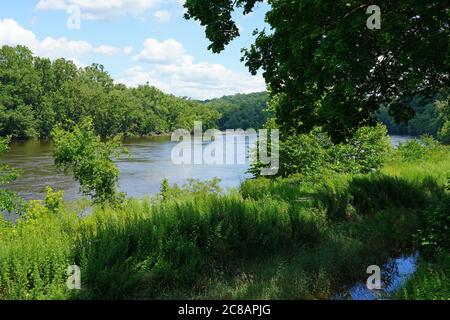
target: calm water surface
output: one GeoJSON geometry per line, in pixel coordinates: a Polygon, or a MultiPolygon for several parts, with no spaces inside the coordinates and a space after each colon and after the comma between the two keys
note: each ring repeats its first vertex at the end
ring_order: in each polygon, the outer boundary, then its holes
{"type": "MultiPolygon", "coordinates": [[[[224,189],[239,186],[240,182],[249,177],[246,173],[249,165],[176,165],[172,163],[171,158],[172,148],[177,144],[170,141],[169,137],[153,137],[149,138],[128,139],[124,144],[130,152],[130,157],[125,157],[116,161],[120,171],[120,189],[129,196],[140,197],[157,193],[160,188],[162,180],[167,178],[171,184],[176,183],[182,185],[189,179],[209,180],[217,177],[222,180],[221,185],[224,189]]],[[[46,187],[50,186],[56,190],[64,190],[66,200],[72,200],[80,197],[78,183],[69,175],[59,172],[54,165],[52,154],[52,144],[46,141],[25,141],[21,142],[13,142],[7,154],[2,157],[1,161],[22,170],[22,176],[9,187],[27,199],[40,199],[44,197],[46,187]]],[[[240,149],[245,151],[245,147],[240,149]]]]}
{"type": "MultiPolygon", "coordinates": [[[[221,185],[224,189],[238,186],[244,180],[251,176],[246,173],[248,169],[248,164],[244,165],[174,165],[171,160],[171,152],[176,143],[171,142],[169,137],[153,137],[149,138],[128,139],[123,145],[129,149],[131,156],[116,161],[120,171],[120,189],[129,196],[138,197],[155,194],[159,191],[162,180],[167,178],[171,184],[184,184],[189,179],[209,180],[217,177],[222,180],[221,185]]],[[[9,188],[19,193],[26,199],[40,199],[44,197],[46,187],[50,186],[56,190],[63,190],[67,200],[73,200],[80,197],[78,184],[70,175],[66,175],[60,172],[55,168],[52,156],[52,144],[47,141],[25,141],[21,142],[12,142],[9,152],[0,160],[22,170],[23,175],[9,188]]],[[[396,146],[411,139],[410,137],[392,136],[392,142],[396,146]]],[[[238,150],[246,150],[245,146],[239,146],[238,150]]]]}
{"type": "Polygon", "coordinates": [[[394,259],[390,259],[382,268],[382,290],[369,290],[366,283],[359,283],[355,285],[347,292],[336,297],[339,300],[343,299],[360,300],[371,300],[390,299],[394,293],[404,287],[405,283],[411,278],[416,271],[419,257],[418,253],[410,255],[402,256],[394,259]]]}

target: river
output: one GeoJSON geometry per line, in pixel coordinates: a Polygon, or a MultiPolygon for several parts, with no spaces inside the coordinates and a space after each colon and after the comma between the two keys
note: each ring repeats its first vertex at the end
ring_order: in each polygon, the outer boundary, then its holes
{"type": "MultiPolygon", "coordinates": [[[[221,188],[226,189],[239,186],[240,182],[249,177],[247,173],[248,165],[176,165],[172,163],[171,158],[172,150],[176,143],[170,141],[170,137],[151,137],[147,138],[128,139],[123,143],[130,153],[130,157],[123,157],[116,162],[120,171],[119,189],[129,196],[138,197],[155,194],[160,190],[162,180],[166,178],[172,184],[185,184],[188,179],[209,180],[217,177],[221,179],[221,188]]],[[[26,199],[43,199],[46,187],[50,186],[56,190],[64,190],[65,200],[73,200],[80,197],[78,184],[72,177],[57,170],[52,155],[52,144],[47,141],[14,141],[10,146],[8,153],[2,157],[1,161],[21,170],[23,175],[8,187],[26,199]]]]}
{"type": "MultiPolygon", "coordinates": [[[[217,177],[221,179],[221,185],[224,190],[237,186],[250,175],[246,173],[248,169],[248,163],[244,165],[175,165],[171,160],[172,149],[176,145],[167,137],[142,138],[129,139],[124,142],[124,146],[130,150],[130,157],[124,157],[116,161],[120,171],[119,189],[129,196],[138,197],[155,194],[160,190],[162,180],[166,178],[172,184],[184,184],[188,179],[209,180],[217,177]]],[[[80,197],[78,183],[70,176],[58,171],[54,165],[51,142],[46,141],[15,141],[11,145],[7,154],[2,157],[1,161],[21,170],[23,175],[7,188],[18,192],[24,199],[43,199],[46,187],[50,186],[56,190],[64,190],[65,200],[74,200],[80,197]]],[[[409,137],[403,137],[393,136],[392,141],[395,146],[410,139],[409,137]]]]}

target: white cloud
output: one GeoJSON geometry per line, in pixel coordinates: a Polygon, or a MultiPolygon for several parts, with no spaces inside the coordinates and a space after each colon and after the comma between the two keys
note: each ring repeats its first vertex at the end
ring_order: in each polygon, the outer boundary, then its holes
{"type": "Polygon", "coordinates": [[[66,1],[64,0],[40,0],[37,5],[36,8],[40,10],[65,10],[67,6],[66,1]]]}
{"type": "Polygon", "coordinates": [[[39,10],[66,10],[70,6],[78,6],[80,9],[82,14],[82,18],[88,20],[97,20],[114,19],[129,14],[138,17],[143,16],[158,5],[163,4],[168,2],[168,0],[87,0],[40,0],[35,7],[39,10]]]}
{"type": "Polygon", "coordinates": [[[154,13],[154,16],[158,22],[162,23],[166,23],[170,21],[171,19],[171,14],[169,11],[163,10],[159,10],[154,13]]]}
{"type": "Polygon", "coordinates": [[[132,59],[135,61],[142,62],[163,64],[166,63],[172,63],[183,59],[185,55],[185,51],[183,47],[180,43],[173,39],[169,39],[161,42],[155,39],[147,39],[144,43],[144,48],[140,51],[141,52],[132,59]]]}
{"type": "Polygon", "coordinates": [[[96,54],[109,56],[117,54],[121,52],[120,48],[104,45],[96,47],[85,41],[78,41],[70,40],[64,37],[56,38],[48,37],[42,40],[37,39],[37,38],[33,32],[24,28],[12,19],[0,20],[0,45],[9,45],[13,46],[18,45],[24,45],[31,49],[34,54],[43,57],[47,57],[53,59],[62,57],[76,61],[85,54],[96,54]]]}
{"type": "MultiPolygon", "coordinates": [[[[121,49],[120,49],[116,47],[106,45],[102,45],[94,49],[94,52],[100,54],[104,55],[111,56],[115,55],[121,52],[121,49]]],[[[125,50],[124,48],[123,52],[125,50]]]]}
{"type": "Polygon", "coordinates": [[[134,49],[133,46],[128,46],[124,48],[124,52],[127,56],[128,55],[132,53],[134,49]]]}
{"type": "Polygon", "coordinates": [[[187,54],[183,46],[175,40],[171,39],[161,42],[154,39],[147,39],[144,43],[144,48],[138,55],[134,57],[134,61],[148,63],[146,68],[145,64],[137,65],[126,70],[124,77],[117,81],[133,87],[147,83],[159,88],[164,91],[180,96],[187,96],[199,99],[207,99],[235,93],[248,93],[266,90],[264,79],[260,76],[252,76],[245,72],[238,72],[227,69],[224,65],[205,62],[196,62],[194,58],[187,54]]]}

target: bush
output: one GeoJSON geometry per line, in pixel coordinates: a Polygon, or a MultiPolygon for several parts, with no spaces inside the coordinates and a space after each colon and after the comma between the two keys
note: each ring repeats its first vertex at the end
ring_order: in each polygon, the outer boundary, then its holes
{"type": "MultiPolygon", "coordinates": [[[[287,177],[294,175],[313,176],[329,172],[340,173],[367,173],[376,171],[380,169],[391,154],[393,149],[385,126],[379,125],[375,127],[363,127],[358,130],[353,137],[345,143],[337,144],[333,144],[329,136],[320,128],[316,128],[308,134],[291,135],[280,143],[280,168],[278,176],[287,177]]],[[[257,163],[250,168],[250,172],[258,176],[258,174],[261,164],[257,163]]]]}
{"type": "Polygon", "coordinates": [[[361,127],[356,133],[347,143],[336,145],[332,153],[333,156],[334,170],[338,172],[351,173],[368,173],[376,171],[381,168],[392,152],[392,145],[386,127],[382,125],[378,125],[375,127],[361,127]]]}
{"type": "MultiPolygon", "coordinates": [[[[20,176],[20,172],[6,164],[0,164],[0,216],[2,211],[7,211],[11,212],[15,211],[19,213],[23,211],[24,201],[13,192],[8,190],[4,189],[4,187],[16,180],[20,176]]],[[[9,137],[0,137],[0,158],[8,150],[10,139],[9,137]]]]}
{"type": "Polygon", "coordinates": [[[286,177],[296,174],[305,175],[313,175],[327,168],[330,162],[330,150],[332,147],[331,139],[319,128],[317,128],[308,134],[294,135],[290,136],[280,144],[280,166],[279,175],[286,177]]]}
{"type": "Polygon", "coordinates": [[[114,157],[118,158],[122,153],[127,151],[121,147],[121,137],[119,136],[111,140],[104,142],[94,132],[92,121],[89,119],[85,119],[78,125],[74,125],[70,130],[66,130],[60,126],[56,127],[52,132],[52,136],[54,144],[54,151],[55,164],[66,172],[72,170],[75,178],[81,185],[82,194],[92,197],[94,203],[119,203],[124,197],[118,192],[117,188],[119,173],[118,168],[111,158],[114,157]]]}
{"type": "Polygon", "coordinates": [[[444,123],[442,127],[439,132],[439,134],[438,136],[440,141],[445,144],[450,144],[450,120],[449,120],[445,122],[444,123]]]}
{"type": "Polygon", "coordinates": [[[443,199],[439,202],[429,209],[429,211],[425,218],[425,227],[419,231],[416,237],[419,247],[426,258],[431,259],[442,254],[450,252],[450,196],[447,192],[442,195],[443,199]]]}
{"type": "Polygon", "coordinates": [[[409,161],[413,161],[424,160],[428,159],[433,152],[437,151],[442,148],[437,141],[433,137],[425,135],[418,140],[411,140],[403,144],[398,147],[398,153],[402,160],[409,161]]]}
{"type": "Polygon", "coordinates": [[[186,183],[181,187],[176,184],[172,186],[170,186],[168,179],[164,179],[161,185],[160,193],[159,195],[162,200],[172,200],[179,199],[185,197],[195,197],[197,196],[202,197],[206,195],[219,194],[223,192],[222,188],[220,186],[221,179],[217,178],[207,181],[202,181],[194,179],[188,179],[186,183]]]}

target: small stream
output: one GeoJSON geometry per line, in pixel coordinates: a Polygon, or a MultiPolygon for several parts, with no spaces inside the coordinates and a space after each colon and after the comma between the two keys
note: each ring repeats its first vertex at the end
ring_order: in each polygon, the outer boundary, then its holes
{"type": "Polygon", "coordinates": [[[369,290],[365,282],[357,283],[346,292],[337,296],[337,300],[347,299],[354,300],[375,300],[388,299],[398,290],[402,289],[407,281],[410,279],[417,269],[419,254],[417,253],[411,255],[403,256],[390,260],[381,268],[382,272],[382,290],[369,290]]]}

